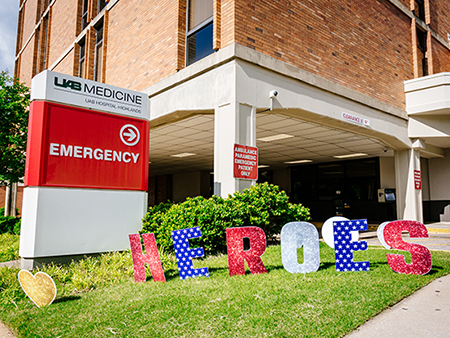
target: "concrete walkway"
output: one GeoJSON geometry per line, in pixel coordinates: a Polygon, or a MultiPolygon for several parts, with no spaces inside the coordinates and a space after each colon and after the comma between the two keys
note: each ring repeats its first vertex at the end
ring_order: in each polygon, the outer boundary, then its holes
{"type": "Polygon", "coordinates": [[[421,337],[446,338],[450,337],[450,274],[436,280],[404,300],[370,320],[346,337],[350,338],[409,337],[421,337]]]}
{"type": "Polygon", "coordinates": [[[0,338],[15,338],[15,336],[4,324],[0,322],[0,338]]]}
{"type": "MultiPolygon", "coordinates": [[[[393,337],[430,337],[436,338],[443,337],[450,337],[450,274],[436,280],[402,301],[373,318],[357,329],[346,337],[350,338],[393,337]]],[[[429,233],[429,237],[425,239],[408,239],[409,236],[404,236],[406,241],[420,244],[425,246],[432,250],[439,250],[450,251],[450,222],[440,222],[438,223],[426,224],[429,233]]],[[[361,235],[361,240],[367,240],[369,245],[381,245],[376,235],[376,232],[370,231],[361,235]]]]}

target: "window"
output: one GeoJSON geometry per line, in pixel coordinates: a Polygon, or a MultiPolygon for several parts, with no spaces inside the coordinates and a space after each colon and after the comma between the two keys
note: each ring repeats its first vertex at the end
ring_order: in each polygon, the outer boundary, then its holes
{"type": "Polygon", "coordinates": [[[106,6],[109,2],[108,0],[78,0],[78,44],[75,49],[76,57],[74,58],[73,73],[76,76],[99,82],[105,82],[105,73],[104,66],[106,58],[107,40],[106,36],[108,19],[109,13],[106,6]]]}
{"type": "Polygon", "coordinates": [[[213,45],[213,0],[189,0],[188,5],[187,28],[187,45],[186,49],[187,53],[187,66],[201,59],[214,52],[213,45]]]}
{"type": "Polygon", "coordinates": [[[99,14],[106,5],[106,2],[108,1],[104,0],[98,0],[98,12],[99,14]]]}
{"type": "Polygon", "coordinates": [[[34,51],[35,56],[33,59],[33,69],[32,74],[33,76],[39,73],[40,65],[39,66],[40,60],[40,55],[41,41],[40,36],[41,38],[41,27],[40,25],[36,28],[34,38],[35,39],[34,43],[35,53],[34,51]]]}
{"type": "Polygon", "coordinates": [[[427,48],[427,32],[421,30],[419,26],[416,26],[417,44],[418,53],[419,71],[419,77],[428,75],[428,64],[426,56],[427,48]]]}
{"type": "Polygon", "coordinates": [[[43,28],[42,43],[42,49],[40,67],[39,72],[45,70],[43,69],[47,69],[48,49],[48,42],[49,37],[48,36],[49,20],[49,16],[47,15],[43,20],[42,24],[43,28]]]}
{"type": "Polygon", "coordinates": [[[49,5],[49,0],[43,0],[42,3],[42,14],[45,12],[49,5]]]}
{"type": "Polygon", "coordinates": [[[82,15],[82,19],[81,28],[82,30],[87,27],[88,23],[88,4],[89,0],[83,0],[82,15]]]}
{"type": "Polygon", "coordinates": [[[415,0],[415,7],[414,14],[419,18],[424,21],[425,21],[425,11],[424,0],[415,0]]]}
{"type": "Polygon", "coordinates": [[[80,41],[79,45],[80,49],[79,62],[78,73],[78,77],[79,77],[83,78],[85,73],[85,62],[86,48],[85,40],[81,41],[80,41]]]}
{"type": "Polygon", "coordinates": [[[94,33],[96,34],[95,41],[94,74],[94,81],[98,81],[101,82],[102,80],[103,52],[103,22],[100,23],[100,24],[95,27],[96,32],[94,33]]]}

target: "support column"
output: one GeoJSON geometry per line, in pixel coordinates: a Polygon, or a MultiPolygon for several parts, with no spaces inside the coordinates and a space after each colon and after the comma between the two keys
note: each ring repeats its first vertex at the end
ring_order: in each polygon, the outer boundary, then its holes
{"type": "Polygon", "coordinates": [[[420,171],[420,150],[416,148],[414,149],[395,151],[395,165],[396,187],[397,209],[397,215],[398,219],[415,220],[423,223],[422,189],[416,189],[414,179],[414,170],[420,171]]]}
{"type": "Polygon", "coordinates": [[[220,196],[225,197],[237,191],[241,192],[256,182],[249,180],[235,179],[233,173],[233,158],[234,144],[239,144],[249,146],[256,146],[256,108],[248,105],[236,103],[230,103],[217,107],[215,111],[214,160],[214,194],[220,196]]]}

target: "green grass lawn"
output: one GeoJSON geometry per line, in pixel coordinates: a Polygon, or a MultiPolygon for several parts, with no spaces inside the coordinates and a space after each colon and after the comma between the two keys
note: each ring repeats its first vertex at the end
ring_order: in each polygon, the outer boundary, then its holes
{"type": "MultiPolygon", "coordinates": [[[[280,246],[268,247],[262,258],[269,274],[228,277],[227,256],[212,257],[194,260],[195,268],[208,267],[212,277],[180,280],[171,257],[165,254],[163,261],[166,268],[166,283],[155,283],[149,275],[146,283],[134,283],[130,252],[111,254],[98,258],[92,258],[64,267],[53,266],[43,269],[54,278],[58,288],[57,299],[50,306],[40,309],[33,305],[21,291],[16,275],[19,269],[0,268],[0,319],[5,323],[20,337],[232,337],[340,337],[352,331],[367,320],[440,276],[450,273],[450,253],[433,251],[433,267],[430,273],[424,276],[394,274],[387,264],[386,256],[387,250],[369,247],[368,254],[371,266],[371,272],[351,272],[339,273],[335,271],[333,250],[321,243],[321,264],[318,272],[307,274],[290,274],[282,267],[280,246]]],[[[366,258],[365,254],[357,256],[360,261],[366,258]]]]}
{"type": "Polygon", "coordinates": [[[5,234],[0,234],[0,262],[5,262],[9,261],[16,260],[20,257],[18,256],[19,246],[19,242],[20,236],[7,233],[3,233],[5,234]]]}

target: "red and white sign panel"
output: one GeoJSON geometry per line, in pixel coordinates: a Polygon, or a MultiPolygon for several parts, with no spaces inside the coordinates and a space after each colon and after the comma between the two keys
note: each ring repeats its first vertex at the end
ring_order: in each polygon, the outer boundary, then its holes
{"type": "Polygon", "coordinates": [[[258,149],[255,147],[241,145],[235,144],[234,147],[234,178],[253,180],[258,180],[258,149]]]}
{"type": "Polygon", "coordinates": [[[343,112],[342,114],[342,118],[348,121],[349,121],[365,126],[370,126],[370,120],[357,116],[347,113],[343,112]]]}
{"type": "Polygon", "coordinates": [[[421,178],[421,174],[420,170],[414,170],[414,180],[415,188],[416,190],[420,190],[422,189],[421,178]]]}
{"type": "Polygon", "coordinates": [[[105,113],[41,101],[33,101],[30,107],[30,126],[26,165],[25,186],[42,186],[146,191],[148,186],[148,163],[149,151],[148,146],[149,122],[141,119],[105,113]]]}

